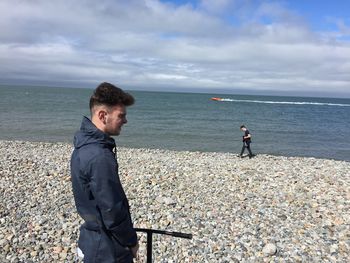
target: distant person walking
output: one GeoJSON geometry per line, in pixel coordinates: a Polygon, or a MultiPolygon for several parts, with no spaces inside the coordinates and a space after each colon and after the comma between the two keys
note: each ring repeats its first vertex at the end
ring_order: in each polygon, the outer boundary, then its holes
{"type": "Polygon", "coordinates": [[[251,141],[251,137],[252,137],[248,129],[243,125],[240,128],[241,131],[244,132],[243,139],[243,144],[241,152],[239,156],[242,158],[244,153],[245,149],[247,149],[249,153],[249,158],[253,158],[251,157],[255,156],[252,152],[250,147],[251,141]]]}
{"type": "Polygon", "coordinates": [[[84,263],[130,263],[137,254],[138,242],[131,218],[128,201],[120,181],[116,156],[116,146],[115,141],[112,137],[120,134],[122,126],[127,123],[126,114],[126,107],[134,104],[134,98],[129,94],[109,83],[102,83],[95,90],[90,100],[91,119],[84,117],[79,131],[74,136],[74,149],[71,159],[71,177],[74,197],[77,210],[84,222],[80,228],[80,235],[78,243],[78,255],[84,258],[84,263]]]}

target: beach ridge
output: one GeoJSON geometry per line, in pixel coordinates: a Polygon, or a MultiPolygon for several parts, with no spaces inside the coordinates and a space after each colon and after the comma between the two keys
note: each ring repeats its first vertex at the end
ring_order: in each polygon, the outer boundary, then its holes
{"type": "MultiPolygon", "coordinates": [[[[154,262],[263,262],[275,259],[285,262],[345,262],[350,256],[350,162],[304,157],[291,157],[259,155],[251,159],[238,157],[233,153],[185,152],[165,150],[122,148],[117,151],[121,180],[129,199],[135,227],[162,229],[193,234],[193,240],[188,240],[159,236],[154,237],[154,262]]],[[[55,143],[12,141],[0,141],[0,253],[0,262],[48,262],[54,260],[61,262],[72,262],[75,257],[76,241],[81,220],[76,212],[71,189],[69,161],[73,146],[67,143],[55,143]]],[[[145,236],[141,235],[140,263],[145,261],[145,236]]]]}

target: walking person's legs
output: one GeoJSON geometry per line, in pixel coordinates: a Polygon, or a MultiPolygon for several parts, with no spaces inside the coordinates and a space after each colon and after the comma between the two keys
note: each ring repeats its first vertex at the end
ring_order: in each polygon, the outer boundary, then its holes
{"type": "Polygon", "coordinates": [[[251,151],[250,146],[247,146],[248,152],[249,152],[249,156],[250,158],[253,157],[253,153],[251,151]]]}
{"type": "Polygon", "coordinates": [[[247,143],[246,149],[247,147],[249,154],[249,158],[252,158],[254,156],[252,152],[250,147],[250,143],[247,143]]]}
{"type": "Polygon", "coordinates": [[[242,157],[246,147],[244,142],[243,141],[243,145],[241,150],[240,157],[242,157]]]}

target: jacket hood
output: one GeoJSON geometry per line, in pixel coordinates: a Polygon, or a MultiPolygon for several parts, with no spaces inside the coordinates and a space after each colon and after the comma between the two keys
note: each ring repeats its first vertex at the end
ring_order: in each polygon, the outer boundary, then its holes
{"type": "Polygon", "coordinates": [[[76,132],[75,136],[74,137],[74,146],[75,148],[79,148],[85,145],[92,144],[103,144],[107,146],[108,147],[112,148],[116,147],[114,139],[107,134],[98,129],[91,121],[90,119],[84,116],[81,125],[80,130],[76,132]]]}

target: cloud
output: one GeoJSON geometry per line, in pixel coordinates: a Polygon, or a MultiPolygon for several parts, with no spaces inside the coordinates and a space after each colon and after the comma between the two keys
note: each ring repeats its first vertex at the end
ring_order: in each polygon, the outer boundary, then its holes
{"type": "Polygon", "coordinates": [[[291,91],[299,92],[305,90],[319,94],[327,91],[330,87],[340,94],[349,94],[350,43],[339,37],[348,34],[349,27],[343,22],[338,22],[339,30],[335,32],[313,32],[303,18],[283,5],[275,2],[253,4],[253,1],[216,1],[202,0],[197,6],[191,3],[180,5],[154,0],[105,0],[101,1],[85,0],[70,1],[18,0],[3,0],[0,4],[0,48],[0,81],[29,81],[34,83],[47,82],[69,85],[80,83],[94,84],[100,81],[109,81],[136,88],[189,88],[193,90],[202,88],[221,89],[271,90],[276,92],[291,91]]]}

